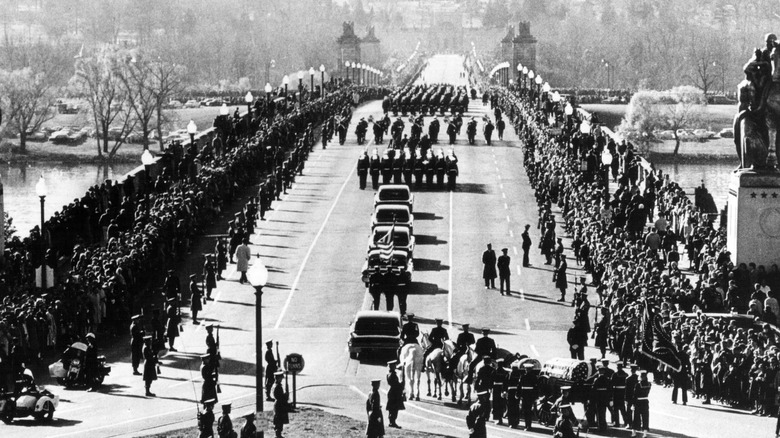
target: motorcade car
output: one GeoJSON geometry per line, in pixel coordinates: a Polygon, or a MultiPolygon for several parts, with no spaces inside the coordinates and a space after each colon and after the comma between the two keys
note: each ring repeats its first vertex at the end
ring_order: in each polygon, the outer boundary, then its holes
{"type": "Polygon", "coordinates": [[[408,186],[400,184],[381,185],[374,197],[374,207],[385,204],[396,204],[408,206],[410,212],[413,212],[413,208],[414,196],[408,186]]]}
{"type": "Polygon", "coordinates": [[[376,206],[375,210],[372,216],[372,229],[377,226],[383,226],[396,224],[397,225],[407,226],[413,235],[413,229],[414,217],[408,206],[397,204],[382,204],[376,206]]]}
{"type": "Polygon", "coordinates": [[[369,253],[373,250],[378,249],[379,241],[389,233],[392,231],[392,235],[394,250],[398,250],[405,251],[408,258],[412,259],[415,245],[415,239],[408,227],[396,225],[392,226],[378,226],[373,229],[368,241],[368,246],[367,253],[369,253]]]}
{"type": "Polygon", "coordinates": [[[85,372],[87,345],[81,342],[75,342],[65,350],[61,359],[49,366],[50,377],[56,378],[57,382],[68,388],[80,385],[93,387],[101,385],[108,374],[110,374],[111,367],[106,366],[106,360],[105,356],[97,356],[96,373],[91,376],[87,376],[85,372]]]}
{"type": "Polygon", "coordinates": [[[32,373],[29,369],[25,369],[21,377],[16,384],[22,386],[18,390],[0,394],[0,419],[6,424],[10,424],[14,419],[32,416],[39,421],[51,421],[54,413],[59,403],[59,397],[35,384],[32,373]]]}
{"type": "Polygon", "coordinates": [[[397,286],[410,284],[412,280],[413,270],[413,259],[409,256],[405,250],[393,250],[391,257],[383,257],[380,249],[375,249],[368,253],[363,266],[361,278],[366,287],[370,287],[374,285],[386,285],[397,286]]]}
{"type": "Polygon", "coordinates": [[[373,310],[362,310],[358,311],[350,328],[349,338],[347,342],[350,358],[355,359],[360,355],[367,353],[395,355],[401,344],[401,330],[402,326],[400,313],[396,312],[373,310]]]}

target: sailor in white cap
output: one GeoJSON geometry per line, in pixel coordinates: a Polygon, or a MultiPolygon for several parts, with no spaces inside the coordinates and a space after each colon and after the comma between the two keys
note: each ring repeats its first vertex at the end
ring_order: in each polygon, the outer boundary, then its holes
{"type": "Polygon", "coordinates": [[[486,419],[488,411],[489,401],[489,391],[483,391],[477,392],[478,399],[470,406],[469,411],[466,417],[466,422],[469,429],[469,438],[486,438],[486,419]]]}
{"type": "Polygon", "coordinates": [[[222,414],[218,420],[217,425],[217,433],[220,438],[234,438],[236,434],[233,429],[233,425],[230,416],[232,405],[231,403],[222,403],[222,414]]]}

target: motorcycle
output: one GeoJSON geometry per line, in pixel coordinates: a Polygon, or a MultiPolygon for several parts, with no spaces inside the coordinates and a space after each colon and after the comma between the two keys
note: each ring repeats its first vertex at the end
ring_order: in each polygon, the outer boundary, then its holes
{"type": "Polygon", "coordinates": [[[80,342],[76,342],[66,349],[61,359],[49,366],[50,376],[56,379],[58,383],[68,388],[80,385],[95,387],[102,384],[106,376],[110,374],[111,367],[106,366],[106,360],[105,356],[98,356],[94,375],[88,378],[86,374],[86,357],[87,345],[80,342]]]}
{"type": "Polygon", "coordinates": [[[59,397],[44,389],[36,386],[33,379],[32,373],[29,369],[25,369],[21,380],[17,381],[16,385],[21,386],[21,390],[0,394],[0,420],[6,424],[10,424],[15,418],[23,418],[28,416],[32,416],[39,421],[51,421],[55,410],[58,406],[59,402],[59,397]]]}

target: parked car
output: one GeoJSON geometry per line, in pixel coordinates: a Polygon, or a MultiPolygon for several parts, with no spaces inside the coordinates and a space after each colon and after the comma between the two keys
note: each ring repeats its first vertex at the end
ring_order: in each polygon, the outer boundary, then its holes
{"type": "Polygon", "coordinates": [[[413,261],[404,250],[394,250],[392,254],[389,258],[383,258],[380,250],[376,249],[369,252],[363,266],[361,279],[367,287],[374,285],[386,285],[395,286],[406,285],[412,282],[413,266],[413,261]]]}
{"type": "Polygon", "coordinates": [[[722,138],[734,138],[734,132],[733,128],[725,128],[718,132],[718,136],[722,138]]]}
{"type": "Polygon", "coordinates": [[[376,206],[375,210],[372,216],[372,229],[377,226],[388,226],[394,223],[398,225],[407,226],[413,235],[413,225],[414,217],[408,206],[397,204],[382,204],[376,206]]]}
{"type": "Polygon", "coordinates": [[[46,142],[48,138],[48,136],[45,132],[41,131],[27,131],[26,136],[26,141],[31,142],[46,142]]]}
{"type": "Polygon", "coordinates": [[[168,109],[179,109],[183,106],[181,102],[177,100],[171,100],[164,106],[168,109]]]}
{"type": "Polygon", "coordinates": [[[378,242],[392,230],[393,234],[393,238],[394,250],[404,250],[409,258],[413,258],[413,254],[415,243],[415,239],[408,227],[396,225],[397,226],[378,226],[373,229],[370,237],[369,237],[367,253],[369,253],[376,248],[377,250],[378,242]]]}
{"type": "Polygon", "coordinates": [[[201,104],[199,101],[190,99],[192,100],[188,100],[184,105],[185,108],[198,108],[202,105],[201,104]]]}
{"type": "Polygon", "coordinates": [[[355,359],[360,355],[368,352],[377,353],[383,353],[395,355],[401,344],[401,315],[396,312],[373,310],[363,310],[357,312],[355,319],[351,326],[349,338],[347,342],[350,358],[355,359]]]}
{"type": "Polygon", "coordinates": [[[374,207],[384,204],[396,204],[408,206],[410,213],[413,212],[413,206],[414,196],[411,192],[408,186],[399,184],[397,185],[386,185],[380,186],[375,196],[374,203],[374,207]]]}
{"type": "Polygon", "coordinates": [[[707,100],[709,104],[726,105],[735,104],[738,102],[737,101],[733,99],[723,95],[716,95],[712,96],[708,96],[707,100]]]}
{"type": "Polygon", "coordinates": [[[710,131],[703,129],[695,129],[694,131],[693,129],[693,134],[698,140],[702,141],[715,137],[716,133],[712,131],[710,131]]]}

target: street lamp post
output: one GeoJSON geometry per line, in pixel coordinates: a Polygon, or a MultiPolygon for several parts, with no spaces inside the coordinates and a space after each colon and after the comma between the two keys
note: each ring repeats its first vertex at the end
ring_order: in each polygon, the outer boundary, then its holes
{"type": "Polygon", "coordinates": [[[320,64],[319,70],[321,74],[321,98],[324,98],[326,94],[325,87],[324,76],[325,72],[325,68],[324,64],[320,64]]]}
{"type": "Polygon", "coordinates": [[[348,80],[352,80],[351,79],[350,69],[351,65],[350,61],[346,61],[345,63],[346,71],[346,77],[348,80]]]}
{"type": "MultiPolygon", "coordinates": [[[[264,370],[262,366],[263,355],[262,328],[262,288],[266,285],[268,277],[268,273],[267,269],[259,259],[259,254],[258,259],[248,270],[246,276],[251,286],[255,289],[256,301],[255,311],[256,349],[256,405],[256,412],[261,413],[264,411],[264,399],[263,395],[264,379],[264,370]]],[[[259,433],[260,438],[264,436],[264,431],[260,428],[259,433]]]]}
{"type": "Polygon", "coordinates": [[[48,193],[47,186],[43,175],[41,175],[38,182],[35,187],[36,193],[40,200],[40,227],[41,249],[42,262],[41,267],[41,289],[47,289],[46,261],[46,242],[44,228],[44,224],[45,220],[44,215],[45,203],[45,199],[48,193]]]}
{"type": "Polygon", "coordinates": [[[523,88],[524,92],[525,92],[527,76],[529,72],[529,70],[527,66],[524,66],[522,70],[522,74],[521,76],[523,80],[523,88]]]}
{"type": "Polygon", "coordinates": [[[517,68],[518,75],[517,78],[517,82],[518,88],[520,87],[521,83],[523,67],[524,66],[520,63],[518,63],[517,68]]]}
{"type": "Polygon", "coordinates": [[[266,100],[269,101],[270,101],[271,97],[271,93],[273,89],[269,82],[267,83],[264,88],[264,91],[266,95],[266,100]]]}
{"type": "Polygon", "coordinates": [[[190,136],[190,138],[191,142],[190,147],[193,152],[193,155],[197,155],[197,146],[195,140],[195,135],[197,132],[197,127],[194,121],[192,120],[191,119],[187,126],[187,131],[190,136]]]}
{"type": "Polygon", "coordinates": [[[154,158],[152,154],[146,149],[141,156],[141,160],[144,167],[145,182],[144,187],[144,191],[145,201],[147,212],[149,207],[149,195],[151,191],[153,185],[151,175],[151,167],[154,163],[154,158]]]}
{"type": "Polygon", "coordinates": [[[298,88],[298,92],[302,94],[303,89],[302,82],[304,76],[303,71],[298,71],[297,76],[297,77],[299,81],[298,88]]]}
{"type": "Polygon", "coordinates": [[[266,64],[266,77],[267,83],[270,83],[271,79],[270,78],[270,69],[274,67],[275,67],[275,61],[276,60],[272,59],[266,64]]]}
{"type": "Polygon", "coordinates": [[[310,91],[309,89],[310,96],[310,100],[313,99],[314,95],[314,79],[315,71],[313,67],[310,67],[309,71],[310,79],[310,91]]]}
{"type": "Polygon", "coordinates": [[[605,148],[602,153],[601,158],[604,170],[603,179],[604,177],[604,183],[605,195],[607,202],[609,198],[609,176],[611,165],[613,159],[612,155],[609,150],[605,148]]]}
{"type": "Polygon", "coordinates": [[[543,81],[542,77],[539,75],[537,75],[535,79],[535,82],[537,86],[537,90],[536,91],[538,98],[541,98],[541,85],[543,81]]]}
{"type": "Polygon", "coordinates": [[[249,90],[245,96],[245,101],[247,104],[247,111],[248,115],[251,115],[251,106],[254,100],[254,96],[252,94],[249,90]]]}
{"type": "Polygon", "coordinates": [[[286,99],[288,92],[288,88],[290,80],[289,76],[287,75],[286,74],[283,78],[283,82],[285,93],[284,91],[285,96],[285,100],[286,99]]]}

